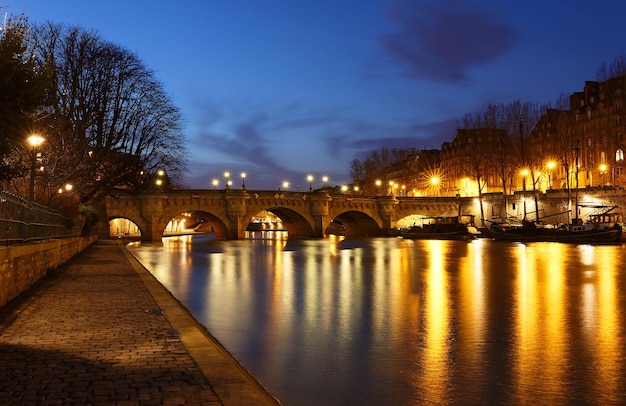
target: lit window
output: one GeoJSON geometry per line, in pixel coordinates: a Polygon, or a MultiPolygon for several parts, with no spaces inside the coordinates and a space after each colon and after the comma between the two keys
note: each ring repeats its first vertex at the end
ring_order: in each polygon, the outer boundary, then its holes
{"type": "Polygon", "coordinates": [[[624,151],[621,149],[617,149],[615,156],[615,160],[618,161],[623,161],[624,159],[624,151]]]}

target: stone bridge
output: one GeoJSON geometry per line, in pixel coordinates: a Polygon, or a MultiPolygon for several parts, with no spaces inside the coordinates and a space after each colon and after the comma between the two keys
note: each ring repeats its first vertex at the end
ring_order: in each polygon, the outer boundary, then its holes
{"type": "MultiPolygon", "coordinates": [[[[472,197],[403,197],[387,196],[367,197],[332,195],[324,190],[305,192],[271,191],[252,191],[243,189],[199,190],[185,189],[134,194],[119,192],[107,198],[106,207],[108,219],[125,218],[137,224],[143,240],[149,241],[160,240],[169,221],[184,212],[200,212],[210,224],[217,238],[230,239],[245,239],[245,230],[253,218],[265,209],[280,218],[291,237],[323,237],[328,226],[334,221],[342,222],[346,236],[385,236],[393,234],[399,220],[411,215],[434,216],[464,214],[473,214],[478,219],[502,215],[503,198],[501,193],[483,196],[483,216],[476,198],[472,197]]],[[[537,194],[537,206],[542,216],[562,212],[565,207],[563,190],[537,194]]],[[[507,197],[507,215],[521,217],[522,206],[527,206],[528,213],[536,212],[534,199],[524,198],[519,192],[507,197]]],[[[612,205],[617,198],[623,204],[624,190],[614,191],[609,195],[606,190],[585,191],[604,199],[612,205]]],[[[556,220],[566,222],[568,217],[561,214],[556,220]]]]}

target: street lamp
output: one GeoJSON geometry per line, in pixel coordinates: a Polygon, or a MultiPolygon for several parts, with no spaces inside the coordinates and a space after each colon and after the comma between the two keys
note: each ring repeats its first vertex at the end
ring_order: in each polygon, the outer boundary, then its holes
{"type": "Polygon", "coordinates": [[[526,177],[529,173],[528,169],[524,169],[519,173],[522,175],[523,191],[523,220],[526,221],[527,210],[526,201],[526,177]]]}
{"type": "Polygon", "coordinates": [[[241,173],[242,183],[242,189],[245,189],[246,188],[245,183],[246,173],[244,172],[241,173]]]}
{"type": "Polygon", "coordinates": [[[323,176],[322,179],[322,181],[324,185],[324,189],[326,189],[327,188],[328,176],[323,176]]]}
{"type": "Polygon", "coordinates": [[[312,183],[314,179],[315,178],[311,175],[308,175],[307,177],[307,181],[309,182],[310,185],[309,190],[310,191],[314,190],[312,188],[312,183]]]}
{"type": "Polygon", "coordinates": [[[553,170],[556,165],[557,164],[553,161],[549,161],[546,166],[547,166],[548,170],[548,186],[551,191],[552,188],[551,178],[552,172],[553,170]]]}
{"type": "Polygon", "coordinates": [[[217,188],[217,187],[219,183],[220,182],[216,179],[213,179],[212,182],[213,187],[216,188],[217,188]]]}
{"type": "Polygon", "coordinates": [[[225,183],[225,189],[229,189],[231,183],[229,179],[230,175],[230,172],[226,171],[225,173],[224,171],[224,176],[226,180],[225,183]]]}
{"type": "Polygon", "coordinates": [[[382,181],[380,180],[376,180],[375,183],[378,189],[378,195],[382,194],[381,193],[381,189],[382,181]]]}
{"type": "Polygon", "coordinates": [[[604,176],[607,170],[607,165],[605,164],[601,164],[599,168],[600,172],[602,186],[604,187],[605,185],[604,180],[604,176]]]}
{"type": "Polygon", "coordinates": [[[439,194],[439,189],[440,179],[437,175],[433,175],[430,179],[430,186],[432,190],[433,194],[433,195],[438,196],[439,194]]]}
{"type": "Polygon", "coordinates": [[[288,190],[289,186],[289,183],[286,181],[285,180],[282,184],[282,187],[286,190],[288,190]]]}
{"type": "Polygon", "coordinates": [[[37,148],[41,146],[41,145],[45,140],[43,137],[37,134],[33,134],[27,138],[27,140],[32,149],[31,154],[31,169],[29,197],[32,202],[34,200],[35,182],[35,178],[37,155],[37,148]]]}

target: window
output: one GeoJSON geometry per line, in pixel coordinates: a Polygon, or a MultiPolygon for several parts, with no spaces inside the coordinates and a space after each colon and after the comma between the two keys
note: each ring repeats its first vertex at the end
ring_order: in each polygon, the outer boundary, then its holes
{"type": "Polygon", "coordinates": [[[588,147],[592,147],[593,144],[592,139],[590,136],[588,139],[587,137],[587,145],[588,147]]]}
{"type": "Polygon", "coordinates": [[[617,133],[617,140],[618,142],[622,142],[623,140],[623,134],[621,133],[617,133]]]}
{"type": "Polygon", "coordinates": [[[615,174],[618,175],[623,175],[624,173],[623,168],[621,167],[616,167],[615,170],[615,174]]]}
{"type": "Polygon", "coordinates": [[[600,162],[604,163],[605,161],[606,163],[606,155],[604,151],[603,150],[600,154],[600,162]]]}
{"type": "Polygon", "coordinates": [[[587,118],[590,119],[592,118],[592,114],[591,110],[587,110],[587,118]]]}
{"type": "Polygon", "coordinates": [[[623,161],[624,159],[624,151],[621,149],[617,149],[617,150],[615,154],[615,160],[616,162],[623,161]]]}

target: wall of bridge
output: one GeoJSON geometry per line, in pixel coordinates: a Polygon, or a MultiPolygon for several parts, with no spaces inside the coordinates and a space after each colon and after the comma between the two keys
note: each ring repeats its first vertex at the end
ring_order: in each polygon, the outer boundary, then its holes
{"type": "MultiPolygon", "coordinates": [[[[250,191],[245,189],[223,190],[190,190],[186,189],[155,193],[134,194],[120,193],[108,198],[106,203],[107,219],[126,218],[137,224],[143,239],[149,241],[160,240],[169,221],[183,212],[200,211],[207,214],[217,237],[227,239],[244,239],[247,225],[258,213],[267,210],[280,217],[290,236],[303,237],[322,237],[326,229],[333,220],[341,222],[345,227],[347,236],[382,236],[394,234],[398,221],[410,215],[433,216],[451,216],[460,213],[474,215],[480,227],[482,218],[486,219],[485,226],[493,217],[523,217],[524,201],[528,220],[534,220],[537,211],[544,218],[550,217],[550,222],[567,222],[567,194],[563,191],[550,191],[536,195],[517,193],[505,198],[500,194],[489,194],[482,197],[482,211],[477,197],[405,197],[381,196],[369,198],[339,195],[330,195],[325,191],[300,192],[250,191]]],[[[586,189],[579,193],[579,200],[595,200],[624,207],[624,190],[586,189]]]]}

